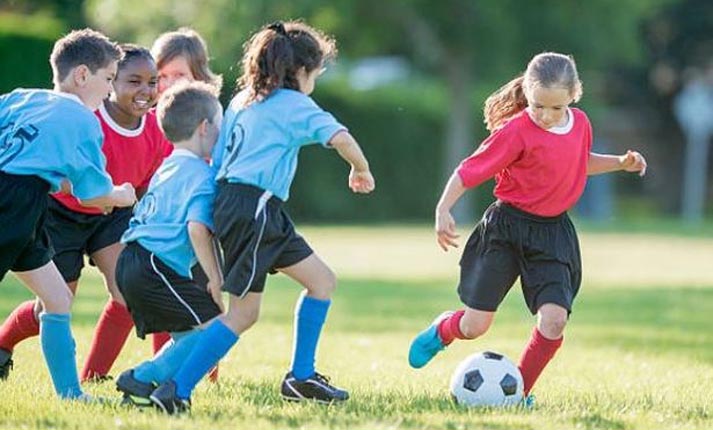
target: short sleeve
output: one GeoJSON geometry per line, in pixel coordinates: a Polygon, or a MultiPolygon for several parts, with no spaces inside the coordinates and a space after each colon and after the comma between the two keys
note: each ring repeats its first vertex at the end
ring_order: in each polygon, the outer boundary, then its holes
{"type": "Polygon", "coordinates": [[[310,97],[303,95],[295,105],[294,110],[291,115],[292,134],[297,146],[301,146],[316,143],[326,146],[334,135],[341,131],[348,130],[345,126],[338,122],[334,116],[320,108],[310,97]]]}
{"type": "Polygon", "coordinates": [[[524,143],[516,131],[514,124],[511,122],[504,127],[492,133],[478,148],[472,155],[461,162],[456,171],[465,187],[469,188],[477,186],[489,179],[504,169],[517,159],[524,149],[524,143]]]}
{"type": "Polygon", "coordinates": [[[213,207],[215,196],[215,185],[212,178],[205,180],[195,189],[187,206],[187,213],[186,222],[197,222],[202,224],[209,228],[212,231],[214,231],[213,216],[213,207]]]}
{"type": "Polygon", "coordinates": [[[91,139],[86,139],[78,145],[69,176],[68,178],[72,185],[73,194],[81,200],[91,199],[103,196],[109,194],[113,188],[113,183],[106,171],[106,160],[100,149],[103,138],[99,132],[99,136],[91,139]]]}

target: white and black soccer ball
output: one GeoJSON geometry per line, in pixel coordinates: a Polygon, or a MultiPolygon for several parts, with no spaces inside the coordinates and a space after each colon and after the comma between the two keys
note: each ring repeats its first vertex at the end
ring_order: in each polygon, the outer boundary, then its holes
{"type": "Polygon", "coordinates": [[[468,406],[508,406],[518,404],[523,398],[523,381],[520,371],[506,356],[493,352],[487,351],[471,355],[461,362],[452,375],[450,386],[452,397],[457,404],[468,406]]]}

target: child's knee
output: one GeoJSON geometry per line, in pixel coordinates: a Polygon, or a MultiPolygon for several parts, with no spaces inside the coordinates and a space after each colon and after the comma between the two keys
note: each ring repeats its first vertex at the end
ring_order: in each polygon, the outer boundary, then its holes
{"type": "Polygon", "coordinates": [[[471,321],[463,319],[461,319],[461,323],[460,328],[463,335],[468,339],[474,339],[480,337],[488,331],[490,325],[490,321],[481,321],[475,320],[471,321]]]}
{"type": "Polygon", "coordinates": [[[334,293],[336,289],[337,285],[337,281],[335,273],[330,269],[326,269],[325,273],[321,275],[318,281],[311,285],[307,288],[311,295],[317,298],[324,299],[329,299],[334,293]]]}
{"type": "Polygon", "coordinates": [[[545,312],[541,313],[538,329],[543,336],[550,339],[558,339],[563,335],[568,319],[567,312],[555,311],[557,312],[545,312]]]}
{"type": "Polygon", "coordinates": [[[240,334],[244,332],[254,325],[259,318],[260,310],[259,306],[253,307],[243,307],[238,310],[229,310],[222,318],[225,324],[235,333],[240,334]]]}
{"type": "Polygon", "coordinates": [[[55,313],[66,314],[70,313],[74,295],[67,288],[63,288],[52,291],[54,292],[50,296],[41,298],[41,302],[35,305],[35,311],[38,315],[43,311],[50,313],[55,313]]]}

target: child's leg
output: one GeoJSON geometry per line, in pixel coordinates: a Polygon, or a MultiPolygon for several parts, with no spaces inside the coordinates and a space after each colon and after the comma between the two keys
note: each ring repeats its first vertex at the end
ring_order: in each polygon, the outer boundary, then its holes
{"type": "Polygon", "coordinates": [[[39,314],[39,302],[35,300],[28,300],[16,307],[3,323],[0,327],[0,348],[9,353],[13,352],[15,346],[23,340],[38,335],[40,327],[37,315],[39,314]]]}
{"type": "Polygon", "coordinates": [[[313,376],[315,372],[315,356],[319,339],[331,302],[331,297],[336,288],[336,278],[334,274],[318,256],[314,253],[303,260],[289,267],[279,270],[301,284],[306,290],[300,297],[295,308],[294,333],[294,342],[291,372],[295,378],[303,380],[313,376]]]}
{"type": "Polygon", "coordinates": [[[409,352],[409,364],[415,368],[420,368],[426,365],[433,357],[456,339],[474,339],[486,333],[492,323],[495,313],[493,312],[477,310],[466,306],[464,310],[454,311],[447,311],[438,316],[428,327],[418,334],[411,344],[409,352]]]}
{"type": "Polygon", "coordinates": [[[568,317],[568,310],[558,305],[549,303],[541,306],[538,312],[538,324],[533,330],[531,337],[521,356],[520,361],[518,366],[523,377],[525,395],[529,394],[536,381],[546,366],[551,360],[563,342],[563,335],[568,317]]]}
{"type": "Polygon", "coordinates": [[[42,301],[45,310],[40,319],[40,335],[42,348],[57,394],[63,398],[76,398],[82,395],[77,374],[75,358],[75,345],[70,326],[70,309],[72,301],[72,295],[53,262],[49,262],[40,268],[24,272],[15,272],[16,276],[42,301]]]}
{"type": "MultiPolygon", "coordinates": [[[[39,335],[40,331],[39,315],[44,310],[42,302],[38,299],[25,301],[17,307],[12,312],[0,327],[0,349],[12,354],[15,346],[23,340],[39,335]]],[[[74,297],[76,291],[77,281],[66,283],[74,297]]]]}
{"type": "Polygon", "coordinates": [[[262,294],[250,292],[243,298],[230,294],[229,311],[224,315],[215,319],[206,329],[201,332],[196,344],[184,362],[180,367],[173,379],[176,385],[176,396],[181,399],[188,399],[196,385],[203,377],[230,349],[238,340],[240,335],[255,323],[259,315],[262,294]]]}
{"type": "Polygon", "coordinates": [[[104,277],[106,287],[110,295],[110,299],[105,306],[96,326],[91,347],[81,374],[81,380],[85,381],[96,378],[100,378],[107,375],[124,345],[133,326],[133,321],[122,297],[116,282],[116,267],[119,255],[125,246],[120,243],[116,243],[92,253],[91,257],[104,277]]]}
{"type": "Polygon", "coordinates": [[[171,339],[161,351],[151,359],[142,363],[134,369],[134,377],[138,380],[144,383],[155,383],[159,385],[167,381],[173,377],[195,346],[201,334],[201,328],[187,331],[171,333],[171,339]]]}
{"type": "Polygon", "coordinates": [[[171,341],[171,335],[166,332],[162,332],[158,333],[152,333],[152,345],[154,354],[158,354],[167,342],[171,341]]]}

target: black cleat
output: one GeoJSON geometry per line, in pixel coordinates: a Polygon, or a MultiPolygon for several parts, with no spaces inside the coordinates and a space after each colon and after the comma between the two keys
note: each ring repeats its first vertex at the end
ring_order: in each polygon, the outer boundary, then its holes
{"type": "Polygon", "coordinates": [[[7,380],[11,371],[13,367],[14,363],[12,359],[12,352],[8,351],[4,349],[0,348],[0,380],[7,380]]]}
{"type": "Polygon", "coordinates": [[[149,397],[153,404],[167,414],[171,415],[180,413],[189,412],[191,407],[191,403],[190,399],[181,399],[176,396],[176,385],[174,381],[170,380],[162,384],[151,393],[149,397]]]}
{"type": "Polygon", "coordinates": [[[334,386],[329,383],[329,378],[316,372],[312,377],[302,380],[296,379],[290,371],[285,377],[281,386],[281,394],[284,399],[291,401],[301,401],[308,400],[315,401],[319,403],[326,403],[341,402],[349,399],[349,394],[347,391],[334,386]]]}
{"type": "Polygon", "coordinates": [[[153,404],[150,399],[151,393],[157,388],[155,384],[151,383],[147,383],[137,380],[134,376],[134,369],[130,369],[120,374],[116,382],[116,389],[124,394],[122,403],[141,407],[146,406],[152,406],[153,404]]]}

